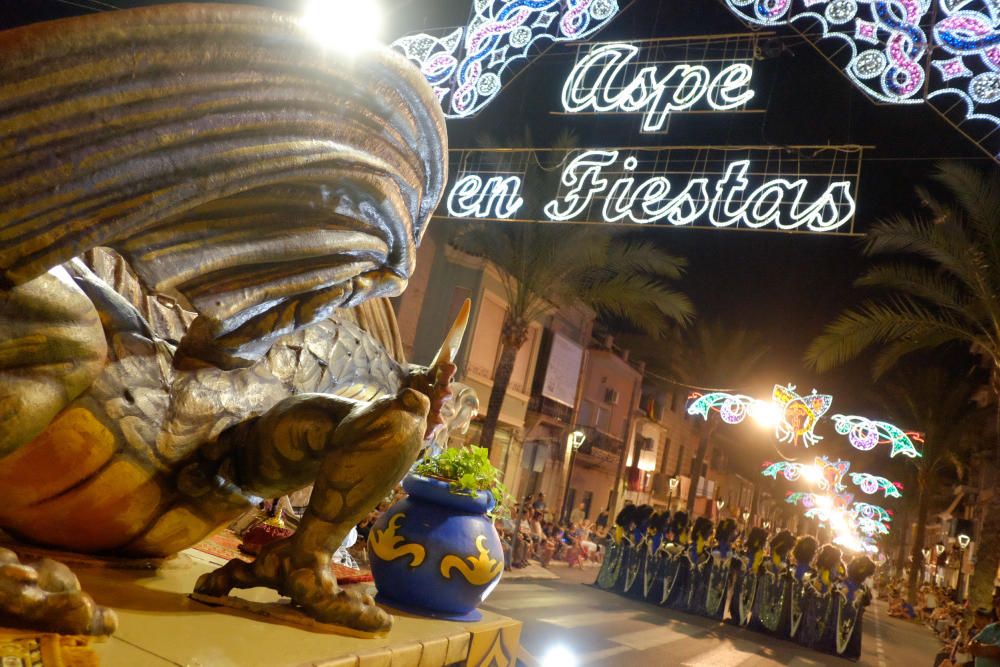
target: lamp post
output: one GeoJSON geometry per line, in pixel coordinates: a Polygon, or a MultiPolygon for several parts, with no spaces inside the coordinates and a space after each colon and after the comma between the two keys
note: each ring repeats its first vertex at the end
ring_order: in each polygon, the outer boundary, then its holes
{"type": "Polygon", "coordinates": [[[968,534],[958,534],[957,539],[961,552],[961,556],[959,568],[958,589],[958,594],[959,602],[963,602],[965,599],[964,589],[965,585],[965,564],[966,550],[970,544],[971,538],[968,534]]]}
{"type": "Polygon", "coordinates": [[[721,518],[721,512],[723,508],[725,505],[725,501],[721,499],[717,499],[715,502],[718,511],[717,514],[717,518],[721,518]]]}
{"type": "Polygon", "coordinates": [[[586,434],[581,430],[578,429],[571,432],[567,437],[567,442],[571,448],[571,453],[569,467],[564,494],[561,505],[559,518],[564,519],[568,517],[568,513],[566,505],[568,500],[572,479],[574,465],[577,452],[584,443],[586,439],[586,434]]]}
{"type": "Polygon", "coordinates": [[[669,482],[668,510],[673,513],[674,509],[672,503],[675,492],[679,485],[680,481],[678,477],[672,476],[669,480],[669,482]]]}

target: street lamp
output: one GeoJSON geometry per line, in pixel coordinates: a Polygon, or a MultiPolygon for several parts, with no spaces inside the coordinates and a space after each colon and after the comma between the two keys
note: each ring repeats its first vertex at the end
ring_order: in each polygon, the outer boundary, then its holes
{"type": "Polygon", "coordinates": [[[961,558],[959,568],[958,591],[958,597],[960,602],[964,600],[965,574],[965,553],[971,541],[971,537],[965,533],[957,535],[957,540],[961,550],[961,558]]]}
{"type": "Polygon", "coordinates": [[[668,509],[673,512],[673,507],[672,502],[675,492],[679,485],[680,481],[678,477],[674,476],[669,479],[669,486],[668,509]]]}
{"type": "Polygon", "coordinates": [[[579,429],[577,429],[568,434],[567,439],[567,444],[571,449],[571,453],[569,466],[564,493],[561,505],[560,517],[564,517],[568,514],[566,506],[568,499],[571,486],[574,465],[577,452],[582,446],[586,439],[586,433],[579,429]]]}
{"type": "Polygon", "coordinates": [[[944,553],[945,549],[944,545],[940,543],[939,543],[935,545],[935,550],[938,556],[939,556],[944,553]]]}
{"type": "Polygon", "coordinates": [[[766,530],[770,529],[771,525],[771,523],[769,520],[765,520],[763,523],[763,528],[766,530]]]}
{"type": "Polygon", "coordinates": [[[725,505],[725,501],[721,499],[718,499],[715,504],[716,504],[718,511],[720,515],[722,510],[725,505]]]}
{"type": "Polygon", "coordinates": [[[748,510],[744,510],[741,515],[744,523],[746,524],[748,521],[750,516],[750,512],[748,510]]]}

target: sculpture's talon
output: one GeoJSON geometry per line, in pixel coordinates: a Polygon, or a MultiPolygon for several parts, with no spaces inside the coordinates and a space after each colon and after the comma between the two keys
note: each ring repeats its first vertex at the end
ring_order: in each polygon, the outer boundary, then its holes
{"type": "Polygon", "coordinates": [[[393,622],[392,616],[376,605],[371,596],[357,591],[338,589],[335,580],[327,571],[319,572],[309,569],[301,569],[292,572],[288,578],[288,590],[293,601],[300,605],[307,614],[320,622],[342,626],[373,634],[384,634],[391,629],[393,622]]]}

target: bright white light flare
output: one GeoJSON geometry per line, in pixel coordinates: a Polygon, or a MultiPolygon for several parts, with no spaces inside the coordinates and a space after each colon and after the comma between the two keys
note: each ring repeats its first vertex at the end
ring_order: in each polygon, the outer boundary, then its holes
{"type": "Polygon", "coordinates": [[[378,0],[306,0],[300,20],[300,25],[325,47],[347,53],[357,53],[380,43],[380,35],[383,24],[383,15],[378,0]]]}
{"type": "Polygon", "coordinates": [[[823,471],[819,466],[813,465],[807,465],[802,467],[802,477],[807,481],[813,484],[816,484],[823,480],[823,471]]]}
{"type": "Polygon", "coordinates": [[[751,415],[757,424],[766,428],[772,428],[782,419],[782,412],[779,406],[771,401],[757,400],[752,404],[750,409],[751,415]]]}
{"type": "Polygon", "coordinates": [[[555,645],[546,652],[540,661],[541,667],[578,667],[579,662],[575,654],[569,649],[562,645],[555,645]]]}

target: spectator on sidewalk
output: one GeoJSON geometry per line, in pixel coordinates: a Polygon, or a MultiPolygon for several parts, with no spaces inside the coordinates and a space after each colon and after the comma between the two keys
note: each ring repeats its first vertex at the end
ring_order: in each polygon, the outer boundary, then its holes
{"type": "Polygon", "coordinates": [[[970,643],[968,652],[975,658],[975,667],[1000,667],[1000,623],[995,621],[1000,617],[1000,596],[995,596],[993,600],[994,608],[994,622],[987,626],[974,637],[970,643]]]}
{"type": "Polygon", "coordinates": [[[586,518],[585,503],[582,502],[570,512],[570,523],[572,524],[581,525],[585,518],[586,518]]]}

